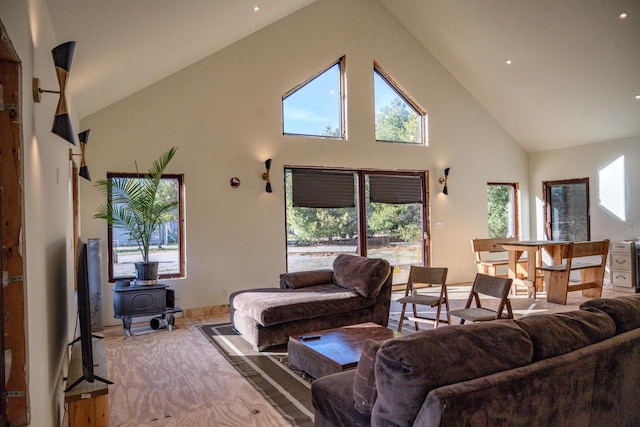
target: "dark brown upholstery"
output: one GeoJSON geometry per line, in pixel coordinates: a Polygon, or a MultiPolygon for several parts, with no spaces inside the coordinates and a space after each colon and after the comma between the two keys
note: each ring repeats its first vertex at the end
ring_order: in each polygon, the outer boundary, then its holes
{"type": "Polygon", "coordinates": [[[531,360],[533,352],[532,344],[527,334],[513,322],[497,321],[493,323],[479,323],[468,325],[458,325],[419,332],[385,342],[378,352],[376,364],[376,380],[378,395],[372,414],[373,425],[410,425],[417,415],[427,395],[431,390],[449,384],[463,381],[528,364],[531,360]]]}
{"type": "Polygon", "coordinates": [[[340,254],[335,259],[333,265],[333,282],[337,285],[346,289],[353,290],[362,296],[367,297],[376,297],[384,283],[389,276],[391,271],[389,263],[385,260],[381,259],[369,258],[344,254],[340,254]]]}
{"type": "Polygon", "coordinates": [[[360,360],[357,366],[353,386],[354,407],[358,411],[365,414],[370,414],[373,406],[377,397],[377,392],[375,380],[375,373],[374,368],[375,366],[376,354],[382,343],[368,338],[363,344],[360,360]]]}
{"type": "Polygon", "coordinates": [[[305,271],[294,274],[280,274],[280,289],[297,289],[311,286],[322,285],[330,283],[333,283],[333,270],[329,269],[323,269],[321,270],[305,271]]]}
{"type": "Polygon", "coordinates": [[[601,310],[586,308],[588,309],[563,313],[529,316],[515,322],[528,333],[533,343],[534,349],[533,361],[535,361],[561,355],[612,337],[617,330],[611,317],[601,310]]]}
{"type": "Polygon", "coordinates": [[[640,298],[637,294],[610,299],[606,299],[600,298],[587,301],[580,306],[581,309],[590,307],[600,309],[609,315],[613,320],[616,326],[616,333],[623,333],[640,327],[640,298]]]}
{"type": "Polygon", "coordinates": [[[377,354],[375,369],[377,395],[371,418],[367,419],[354,408],[353,392],[354,372],[350,371],[319,378],[312,385],[312,395],[316,413],[316,425],[327,426],[341,425],[410,426],[623,426],[639,425],[640,407],[637,403],[640,384],[640,294],[616,298],[593,300],[583,304],[584,309],[570,312],[529,316],[519,320],[499,320],[423,331],[384,342],[377,354]]]}
{"type": "Polygon", "coordinates": [[[281,274],[280,279],[280,288],[269,288],[249,289],[235,292],[230,295],[231,320],[234,328],[255,348],[261,351],[275,345],[287,343],[289,336],[360,323],[371,322],[386,326],[388,322],[391,295],[392,271],[388,262],[381,259],[372,259],[351,255],[339,255],[334,264],[338,269],[342,287],[333,282],[336,275],[335,270],[321,270],[281,274]],[[349,266],[353,267],[352,277],[347,270],[349,266]],[[351,277],[352,283],[351,289],[348,285],[351,277]],[[372,296],[362,296],[362,292],[372,296]]]}

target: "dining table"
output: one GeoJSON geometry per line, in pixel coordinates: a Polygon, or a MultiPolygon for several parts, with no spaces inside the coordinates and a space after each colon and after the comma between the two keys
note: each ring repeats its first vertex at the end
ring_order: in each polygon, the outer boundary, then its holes
{"type": "Polygon", "coordinates": [[[535,240],[522,240],[502,243],[502,247],[508,252],[508,276],[516,281],[519,280],[528,287],[528,296],[536,300],[536,291],[542,291],[543,287],[543,276],[537,274],[537,268],[542,266],[543,260],[543,249],[549,255],[554,265],[562,263],[562,247],[569,242],[563,241],[535,240]],[[518,264],[521,258],[526,252],[527,256],[527,266],[526,277],[518,278],[518,264]]]}

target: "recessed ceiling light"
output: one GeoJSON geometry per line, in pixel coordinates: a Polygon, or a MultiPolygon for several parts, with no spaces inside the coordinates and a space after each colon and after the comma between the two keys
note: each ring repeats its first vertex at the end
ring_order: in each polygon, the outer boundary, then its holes
{"type": "Polygon", "coordinates": [[[258,12],[260,10],[260,6],[256,5],[257,6],[254,6],[252,10],[254,11],[252,12],[258,12]]]}
{"type": "Polygon", "coordinates": [[[512,63],[513,62],[509,59],[508,59],[504,62],[508,65],[511,65],[512,63]]]}
{"type": "Polygon", "coordinates": [[[626,19],[628,17],[628,13],[624,12],[622,13],[620,13],[619,18],[622,19],[626,19]]]}
{"type": "Polygon", "coordinates": [[[636,100],[640,100],[640,94],[636,94],[635,97],[636,100]]]}

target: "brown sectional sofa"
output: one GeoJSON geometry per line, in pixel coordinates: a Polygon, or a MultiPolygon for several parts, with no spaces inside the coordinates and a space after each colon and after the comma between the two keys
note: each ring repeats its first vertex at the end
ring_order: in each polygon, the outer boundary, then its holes
{"type": "Polygon", "coordinates": [[[373,357],[363,354],[357,369],[323,377],[313,382],[312,391],[316,426],[611,426],[639,425],[640,420],[640,294],[608,299],[593,299],[581,305],[580,310],[555,314],[542,314],[515,320],[503,320],[465,325],[458,325],[418,332],[382,343],[379,347],[370,343],[364,348],[372,348],[373,357]]]}
{"type": "Polygon", "coordinates": [[[388,262],[382,259],[377,259],[343,254],[337,256],[331,269],[281,274],[280,279],[280,288],[264,288],[239,291],[230,295],[231,319],[234,328],[251,344],[260,352],[275,345],[287,343],[289,336],[348,325],[371,322],[386,326],[388,322],[391,296],[392,270],[388,262]]]}

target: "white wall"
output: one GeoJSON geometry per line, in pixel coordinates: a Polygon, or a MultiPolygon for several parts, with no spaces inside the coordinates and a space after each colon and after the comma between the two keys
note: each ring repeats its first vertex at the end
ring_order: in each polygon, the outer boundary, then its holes
{"type": "MultiPolygon", "coordinates": [[[[366,0],[320,0],[223,50],[81,121],[83,129],[91,127],[91,141],[87,157],[93,180],[105,178],[107,171],[133,172],[135,159],[144,171],[159,154],[174,145],[180,147],[168,172],[185,173],[186,209],[187,279],[170,281],[183,309],[228,303],[228,292],[257,286],[277,286],[279,274],[285,270],[285,249],[283,165],[306,165],[359,168],[431,170],[432,221],[441,221],[445,226],[433,230],[433,264],[450,267],[449,282],[471,281],[476,272],[469,239],[487,235],[486,181],[520,181],[524,196],[523,212],[528,212],[527,154],[441,66],[379,3],[366,0]],[[330,141],[281,135],[281,95],[338,59],[346,54],[348,106],[348,141],[330,141]],[[375,59],[429,112],[429,148],[374,142],[374,108],[372,68],[375,59]],[[273,158],[272,180],[274,193],[265,193],[261,176],[266,158],[273,158]],[[441,194],[437,181],[445,167],[451,167],[448,197],[441,194]],[[243,181],[239,189],[231,189],[228,180],[235,175],[243,181]]],[[[92,218],[97,206],[103,202],[101,194],[82,179],[82,227],[84,237],[102,237],[106,254],[106,222],[92,218]]],[[[105,283],[105,324],[114,324],[110,286],[105,283]]],[[[528,220],[525,214],[523,229],[528,230],[528,220]]]]}
{"type": "Polygon", "coordinates": [[[47,89],[58,88],[50,49],[58,44],[53,32],[45,0],[3,0],[0,4],[0,17],[22,62],[22,117],[23,133],[22,148],[24,212],[22,251],[26,261],[25,272],[27,327],[28,388],[31,426],[59,426],[63,416],[62,376],[66,346],[75,311],[73,299],[73,283],[66,271],[72,271],[73,257],[69,250],[71,226],[68,143],[50,132],[58,96],[44,95],[41,104],[35,104],[31,95],[31,84],[33,76],[41,78],[41,87],[47,89]]]}
{"type": "Polygon", "coordinates": [[[640,137],[611,141],[564,149],[533,153],[529,155],[531,199],[531,217],[536,219],[531,221],[531,235],[542,238],[544,216],[541,207],[543,181],[558,180],[589,177],[590,197],[591,233],[592,240],[608,238],[616,241],[640,237],[640,195],[638,191],[640,181],[640,137]],[[619,180],[609,183],[605,182],[600,178],[611,175],[620,176],[619,180]],[[622,170],[612,170],[613,165],[624,165],[622,170]],[[619,199],[622,204],[612,203],[619,199]]]}

